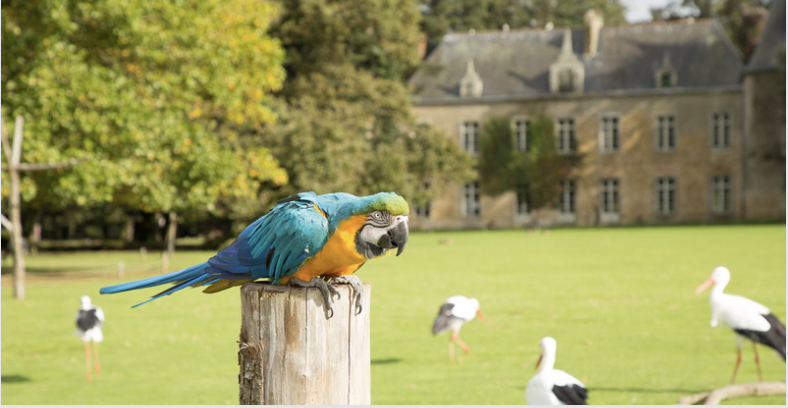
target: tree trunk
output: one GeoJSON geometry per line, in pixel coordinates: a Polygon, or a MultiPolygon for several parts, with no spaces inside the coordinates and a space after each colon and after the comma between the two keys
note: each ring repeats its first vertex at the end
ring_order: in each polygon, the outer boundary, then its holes
{"type": "Polygon", "coordinates": [[[171,260],[174,253],[175,248],[175,244],[177,232],[177,214],[173,211],[169,211],[169,222],[167,230],[166,237],[167,257],[171,260]]]}
{"type": "Polygon", "coordinates": [[[10,233],[12,250],[14,259],[13,266],[13,296],[18,299],[25,299],[25,264],[23,244],[21,212],[21,187],[18,167],[21,159],[21,150],[23,135],[23,130],[24,120],[21,116],[17,116],[14,131],[13,144],[10,157],[8,151],[9,148],[5,128],[5,124],[3,122],[3,146],[6,151],[9,165],[8,167],[10,180],[9,203],[10,220],[12,225],[10,233]]]}
{"type": "Polygon", "coordinates": [[[335,285],[342,297],[333,304],[334,316],[327,320],[324,308],[324,301],[319,290],[248,282],[242,288],[242,322],[238,354],[240,368],[239,383],[241,404],[269,404],[286,405],[295,404],[326,405],[371,404],[369,323],[371,286],[365,282],[362,314],[355,315],[349,285],[335,285]]]}

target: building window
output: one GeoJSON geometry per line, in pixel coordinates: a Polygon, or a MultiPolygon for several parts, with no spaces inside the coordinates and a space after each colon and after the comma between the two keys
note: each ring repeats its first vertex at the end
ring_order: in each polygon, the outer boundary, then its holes
{"type": "Polygon", "coordinates": [[[460,132],[460,146],[467,152],[472,155],[477,155],[478,151],[479,122],[464,122],[461,127],[460,132]]]}
{"type": "Polygon", "coordinates": [[[599,119],[599,140],[600,152],[611,153],[617,152],[619,149],[619,141],[620,137],[619,126],[619,118],[616,116],[604,116],[599,119]]]}
{"type": "Polygon", "coordinates": [[[562,184],[560,202],[561,209],[561,213],[568,214],[575,214],[575,182],[572,180],[563,180],[562,184]]]}
{"type": "Polygon", "coordinates": [[[602,214],[619,214],[619,183],[617,179],[602,179],[602,196],[601,198],[602,214]]]}
{"type": "Polygon", "coordinates": [[[714,176],[712,179],[712,197],[711,208],[713,213],[720,214],[729,212],[731,208],[731,184],[729,176],[714,176]]]}
{"type": "Polygon", "coordinates": [[[523,152],[528,151],[528,136],[530,129],[530,122],[527,120],[518,120],[515,122],[516,140],[516,147],[518,151],[523,152]]]}
{"type": "Polygon", "coordinates": [[[672,115],[663,115],[657,117],[657,120],[655,132],[656,147],[658,151],[666,152],[675,150],[675,117],[672,115]]]}
{"type": "Polygon", "coordinates": [[[731,146],[730,125],[730,115],[726,112],[714,112],[711,117],[711,146],[716,149],[727,148],[731,146]]]}
{"type": "Polygon", "coordinates": [[[528,198],[526,192],[517,192],[517,214],[522,215],[526,215],[530,214],[530,210],[528,206],[528,198]]]}
{"type": "Polygon", "coordinates": [[[557,140],[559,153],[570,153],[574,151],[576,147],[575,134],[575,126],[574,119],[570,118],[558,119],[558,136],[557,140]]]}
{"type": "Polygon", "coordinates": [[[480,213],[480,199],[478,183],[476,182],[466,184],[464,188],[464,216],[478,216],[480,213]]]}
{"type": "Polygon", "coordinates": [[[672,215],[675,211],[675,179],[668,177],[662,177],[657,179],[656,186],[656,209],[658,214],[663,215],[672,215]]]}
{"type": "Polygon", "coordinates": [[[575,78],[573,71],[570,69],[565,69],[560,71],[558,75],[559,83],[559,92],[566,93],[574,91],[575,86],[574,85],[575,81],[574,76],[575,78]]]}
{"type": "MultiPolygon", "coordinates": [[[[417,217],[428,218],[430,217],[430,213],[431,207],[430,202],[426,202],[426,203],[415,208],[415,213],[417,217]]],[[[430,190],[430,182],[425,182],[421,186],[426,190],[430,190]]]]}
{"type": "Polygon", "coordinates": [[[418,217],[429,218],[430,216],[430,204],[428,201],[427,203],[421,206],[416,207],[415,212],[416,216],[418,217]]]}

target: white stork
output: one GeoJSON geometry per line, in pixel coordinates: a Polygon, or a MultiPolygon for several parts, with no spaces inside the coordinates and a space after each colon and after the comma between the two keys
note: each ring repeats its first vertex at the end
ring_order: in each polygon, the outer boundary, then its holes
{"type": "Polygon", "coordinates": [[[462,326],[473,319],[476,314],[484,321],[485,319],[480,309],[480,305],[477,299],[458,295],[448,298],[441,307],[434,321],[432,328],[433,335],[437,335],[448,329],[452,329],[452,334],[449,340],[449,351],[450,361],[454,361],[454,342],[458,343],[466,354],[470,354],[470,349],[459,337],[459,333],[462,326]]]}
{"type": "Polygon", "coordinates": [[[697,288],[696,294],[700,293],[712,285],[710,303],[712,311],[711,326],[716,328],[719,320],[736,332],[737,348],[737,358],[731,382],[733,385],[741,360],[741,350],[744,336],[752,341],[756,364],[760,381],[763,381],[756,346],[756,342],[770,347],[777,351],[785,362],[786,356],[786,328],[770,311],[767,307],[744,297],[722,293],[724,289],[730,280],[730,271],[725,267],[720,266],[714,269],[710,278],[697,288]]]}
{"type": "Polygon", "coordinates": [[[88,380],[92,380],[91,359],[91,352],[89,342],[93,341],[95,374],[99,377],[101,373],[98,350],[98,345],[103,339],[103,334],[101,328],[104,318],[103,310],[99,307],[91,304],[91,300],[89,296],[81,296],[81,306],[77,313],[75,318],[76,324],[79,330],[74,333],[83,339],[86,361],[86,376],[88,380]]]}
{"type": "Polygon", "coordinates": [[[525,392],[526,404],[531,405],[587,405],[588,391],[583,383],[571,375],[561,370],[554,369],[557,345],[556,340],[551,337],[545,337],[540,341],[541,355],[535,366],[540,370],[530,379],[525,392]]]}

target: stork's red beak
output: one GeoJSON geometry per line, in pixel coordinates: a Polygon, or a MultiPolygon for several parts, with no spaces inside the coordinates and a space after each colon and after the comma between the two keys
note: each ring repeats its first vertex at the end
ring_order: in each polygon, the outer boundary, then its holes
{"type": "Polygon", "coordinates": [[[707,280],[696,289],[695,294],[699,294],[700,293],[707,289],[715,283],[716,282],[712,279],[714,278],[710,278],[707,280]]]}
{"type": "Polygon", "coordinates": [[[482,313],[480,309],[478,309],[476,313],[476,314],[482,321],[486,322],[486,319],[482,313]]]}
{"type": "Polygon", "coordinates": [[[541,354],[535,366],[535,370],[538,369],[541,362],[543,356],[541,354]]]}

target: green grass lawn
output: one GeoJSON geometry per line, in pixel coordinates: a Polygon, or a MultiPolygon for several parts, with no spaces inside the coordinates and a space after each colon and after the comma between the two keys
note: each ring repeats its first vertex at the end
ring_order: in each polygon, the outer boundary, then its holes
{"type": "MultiPolygon", "coordinates": [[[[591,404],[674,404],[679,397],[724,386],[729,382],[735,358],[735,337],[727,327],[711,328],[708,292],[694,296],[694,290],[719,265],[728,266],[733,277],[726,292],[746,296],[766,305],[784,322],[786,314],[786,230],[784,225],[586,229],[558,229],[540,235],[527,231],[413,233],[404,255],[369,262],[357,275],[373,285],[371,312],[372,396],[373,404],[523,404],[525,386],[534,372],[541,337],[552,336],[558,341],[557,367],[574,375],[589,387],[591,404]],[[447,335],[433,337],[429,328],[441,302],[456,293],[478,298],[488,322],[473,321],[464,327],[460,337],[472,348],[472,355],[459,354],[454,364],[448,361],[447,335]],[[452,244],[439,243],[448,237],[452,244]]],[[[99,297],[98,288],[119,282],[114,273],[118,258],[127,264],[127,280],[155,275],[158,254],[151,253],[145,263],[136,252],[86,252],[28,258],[31,276],[24,302],[12,299],[10,284],[2,286],[2,402],[6,404],[238,404],[236,344],[240,326],[240,303],[236,288],[211,296],[190,289],[135,309],[128,308],[159,291],[155,289],[99,297]],[[89,294],[108,316],[101,351],[103,376],[89,383],[85,381],[82,343],[73,334],[73,318],[82,294],[89,294]]],[[[784,381],[786,365],[774,352],[759,346],[765,381],[784,381]]],[[[747,343],[736,383],[757,382],[751,346],[747,343]]],[[[180,268],[204,261],[212,252],[177,252],[172,268],[180,268]]],[[[786,404],[785,396],[729,400],[735,404],[786,404]]]]}

